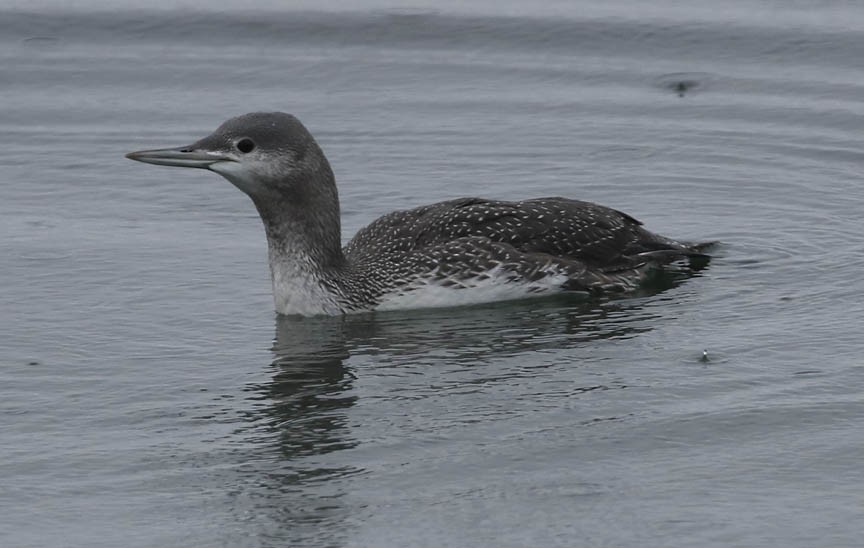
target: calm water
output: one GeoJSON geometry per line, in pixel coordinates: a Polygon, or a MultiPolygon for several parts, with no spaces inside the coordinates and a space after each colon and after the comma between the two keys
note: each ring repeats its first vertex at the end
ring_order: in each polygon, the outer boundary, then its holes
{"type": "Polygon", "coordinates": [[[862,289],[864,178],[864,8],[845,2],[705,2],[597,5],[556,2],[533,8],[516,2],[391,9],[381,2],[354,2],[345,10],[311,2],[278,11],[175,10],[173,2],[154,2],[149,12],[94,11],[99,2],[41,4],[14,2],[0,16],[0,79],[3,88],[0,207],[0,545],[7,547],[144,547],[667,546],[859,546],[864,529],[862,289]],[[724,242],[708,270],[662,293],[591,304],[568,298],[471,308],[319,319],[274,317],[263,233],[249,200],[214,173],[143,166],[122,158],[129,150],[187,144],[238,113],[269,109],[292,111],[314,132],[335,168],[342,196],[345,237],[384,212],[463,195],[509,198],[564,195],[622,208],[668,236],[724,242]]]}

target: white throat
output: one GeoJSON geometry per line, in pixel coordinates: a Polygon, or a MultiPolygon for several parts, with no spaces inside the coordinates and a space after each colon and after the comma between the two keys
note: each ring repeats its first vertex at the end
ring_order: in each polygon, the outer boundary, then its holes
{"type": "Polygon", "coordinates": [[[218,173],[246,194],[251,195],[260,191],[261,187],[260,183],[253,174],[249,172],[245,166],[241,163],[232,161],[213,162],[208,168],[212,171],[218,173]]]}
{"type": "Polygon", "coordinates": [[[276,248],[271,245],[269,249],[269,258],[275,307],[278,313],[288,315],[297,314],[306,316],[315,315],[337,315],[343,312],[337,301],[337,297],[322,284],[321,276],[315,264],[305,253],[276,248]]]}

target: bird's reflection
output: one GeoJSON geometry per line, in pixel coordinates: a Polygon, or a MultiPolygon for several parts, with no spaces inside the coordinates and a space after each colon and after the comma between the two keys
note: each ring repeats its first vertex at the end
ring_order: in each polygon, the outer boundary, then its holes
{"type": "MultiPolygon", "coordinates": [[[[279,452],[287,459],[319,455],[354,447],[359,443],[351,437],[348,414],[358,397],[353,389],[357,376],[347,364],[351,357],[371,356],[376,363],[401,363],[426,354],[443,355],[447,361],[470,367],[474,363],[488,362],[497,357],[534,351],[561,350],[603,339],[626,338],[651,329],[657,314],[646,303],[646,297],[601,301],[587,301],[578,297],[559,296],[555,298],[497,303],[481,306],[314,318],[277,317],[272,380],[251,388],[270,404],[263,406],[264,420],[278,437],[279,452]]],[[[507,374],[499,370],[497,378],[507,374]]]]}
{"type": "MultiPolygon", "coordinates": [[[[601,339],[626,338],[651,329],[654,314],[642,298],[601,302],[559,297],[525,302],[511,302],[472,307],[405,311],[331,318],[305,318],[281,317],[277,318],[272,381],[252,388],[270,404],[263,406],[266,421],[278,436],[280,453],[287,459],[323,454],[356,446],[348,425],[348,411],[358,401],[354,385],[358,375],[364,375],[362,368],[355,373],[348,365],[351,357],[365,357],[377,364],[414,362],[418,355],[438,355],[450,362],[470,367],[476,363],[486,363],[497,357],[534,351],[567,349],[601,339]]],[[[498,371],[498,378],[508,372],[498,371]]]]}
{"type": "MultiPolygon", "coordinates": [[[[618,300],[590,301],[571,296],[471,307],[383,313],[331,318],[306,318],[278,317],[276,324],[272,381],[252,387],[259,405],[254,420],[259,426],[265,423],[280,460],[265,473],[271,494],[281,500],[277,511],[285,525],[284,538],[294,543],[307,540],[296,527],[297,523],[350,522],[351,509],[341,503],[353,475],[365,472],[357,467],[349,452],[367,443],[358,432],[356,414],[351,411],[358,403],[358,382],[375,369],[430,363],[424,359],[432,354],[447,363],[471,368],[480,363],[495,363],[495,358],[521,353],[530,357],[534,351],[559,351],[607,339],[631,337],[650,329],[658,319],[651,302],[656,295],[618,300]],[[280,473],[271,474],[274,466],[280,473]]],[[[502,365],[488,375],[489,383],[526,374],[524,370],[506,370],[502,365]]],[[[488,382],[474,378],[471,382],[488,382]]]]}
{"type": "MultiPolygon", "coordinates": [[[[344,335],[343,318],[304,318],[278,317],[272,351],[275,357],[269,367],[273,370],[270,382],[248,386],[252,408],[246,415],[252,425],[246,432],[257,458],[252,459],[253,479],[244,490],[245,505],[236,504],[242,520],[252,514],[258,524],[258,535],[272,540],[274,545],[301,546],[320,543],[323,523],[343,523],[350,517],[345,506],[339,502],[344,492],[333,484],[337,478],[349,476],[360,471],[349,463],[328,461],[327,455],[357,446],[347,423],[348,409],[356,403],[356,396],[351,393],[352,375],[346,365],[349,354],[344,335]]],[[[338,546],[339,527],[330,532],[325,545],[338,546]]]]}
{"type": "Polygon", "coordinates": [[[278,434],[280,452],[288,458],[319,454],[354,446],[343,434],[345,415],[341,411],[353,405],[357,397],[350,394],[352,375],[344,366],[349,354],[345,341],[343,320],[339,318],[307,318],[277,317],[276,336],[272,350],[276,358],[272,363],[274,373],[271,382],[259,387],[271,404],[267,407],[268,421],[278,434]]]}

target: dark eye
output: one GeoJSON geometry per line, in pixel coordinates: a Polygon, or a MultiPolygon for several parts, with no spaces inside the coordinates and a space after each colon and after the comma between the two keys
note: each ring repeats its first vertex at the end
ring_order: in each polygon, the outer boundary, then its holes
{"type": "Polygon", "coordinates": [[[236,148],[241,152],[245,154],[251,152],[255,147],[255,143],[251,139],[247,138],[243,138],[236,143],[236,148]]]}

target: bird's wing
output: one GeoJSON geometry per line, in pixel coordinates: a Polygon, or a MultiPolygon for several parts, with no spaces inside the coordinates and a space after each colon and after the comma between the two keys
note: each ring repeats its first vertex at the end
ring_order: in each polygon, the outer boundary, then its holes
{"type": "MultiPolygon", "coordinates": [[[[470,286],[492,276],[505,283],[513,282],[524,285],[533,286],[527,291],[545,291],[553,284],[570,291],[597,292],[619,292],[633,289],[645,275],[646,262],[634,263],[608,271],[595,270],[577,259],[554,256],[546,253],[522,251],[507,243],[495,241],[485,237],[473,235],[458,238],[442,243],[421,248],[407,255],[415,262],[415,273],[434,273],[431,277],[444,286],[470,286]]],[[[410,276],[405,280],[410,283],[410,276]]]]}
{"type": "Polygon", "coordinates": [[[686,254],[686,246],[644,230],[639,221],[623,212],[588,202],[553,197],[516,202],[487,200],[480,198],[463,198],[390,214],[377,220],[359,232],[346,248],[346,254],[361,255],[372,252],[379,253],[409,252],[446,243],[460,238],[474,236],[509,245],[522,253],[539,253],[576,260],[599,267],[614,267],[622,263],[629,264],[640,254],[665,252],[686,254]]]}

